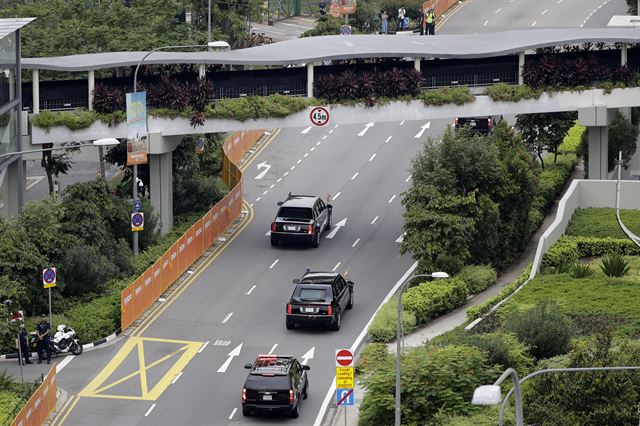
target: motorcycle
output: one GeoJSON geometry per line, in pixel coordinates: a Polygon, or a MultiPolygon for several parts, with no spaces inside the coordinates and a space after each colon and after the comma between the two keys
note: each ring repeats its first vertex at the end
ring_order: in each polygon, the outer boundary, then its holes
{"type": "MultiPolygon", "coordinates": [[[[75,337],[75,330],[62,324],[57,327],[57,331],[54,336],[50,340],[50,347],[52,355],[56,355],[68,353],[72,353],[74,355],[80,355],[83,351],[83,347],[75,337]]],[[[38,341],[36,332],[30,332],[31,338],[30,344],[32,348],[36,350],[38,341]]]]}

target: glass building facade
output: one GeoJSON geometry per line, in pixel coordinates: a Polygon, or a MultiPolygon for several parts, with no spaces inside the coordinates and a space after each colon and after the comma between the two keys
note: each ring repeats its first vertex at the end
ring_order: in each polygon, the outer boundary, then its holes
{"type": "MultiPolygon", "coordinates": [[[[18,46],[19,37],[18,30],[5,35],[0,40],[0,155],[14,152],[19,150],[18,129],[18,117],[20,105],[20,100],[18,87],[19,79],[19,56],[20,50],[18,46]]],[[[5,162],[11,160],[11,155],[6,157],[0,157],[0,164],[5,162]]]]}

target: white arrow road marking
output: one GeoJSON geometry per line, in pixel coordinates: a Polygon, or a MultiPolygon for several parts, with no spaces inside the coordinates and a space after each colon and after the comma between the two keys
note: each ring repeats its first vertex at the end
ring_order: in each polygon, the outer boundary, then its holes
{"type": "Polygon", "coordinates": [[[273,354],[273,353],[277,347],[278,346],[277,342],[276,344],[274,344],[268,353],[269,354],[273,354]]]}
{"type": "Polygon", "coordinates": [[[231,362],[233,358],[239,356],[242,348],[242,343],[239,345],[234,349],[230,352],[228,353],[228,357],[227,359],[220,367],[217,371],[219,373],[225,373],[231,362]]]}
{"type": "Polygon", "coordinates": [[[255,179],[262,179],[270,169],[271,167],[272,166],[266,163],[267,162],[264,162],[257,164],[258,171],[259,170],[263,168],[265,169],[254,178],[255,179]]]}
{"type": "Polygon", "coordinates": [[[303,355],[301,357],[302,361],[302,365],[307,365],[309,359],[313,359],[314,358],[315,346],[313,347],[303,355]]]}
{"type": "Polygon", "coordinates": [[[402,235],[395,240],[396,243],[402,243],[405,235],[406,235],[406,233],[405,231],[402,235]]]}
{"type": "Polygon", "coordinates": [[[431,121],[430,123],[430,121],[426,123],[420,128],[420,131],[413,137],[416,138],[421,138],[426,130],[430,128],[431,121]]]}
{"type": "Polygon", "coordinates": [[[357,136],[364,136],[369,129],[369,128],[374,126],[374,122],[370,122],[366,124],[364,129],[363,130],[359,132],[357,136]]]}
{"type": "Polygon", "coordinates": [[[267,231],[265,234],[265,236],[270,236],[271,235],[271,231],[267,231]]]}
{"type": "Polygon", "coordinates": [[[301,134],[307,134],[313,127],[314,126],[310,126],[301,131],[301,134]]]}
{"type": "Polygon", "coordinates": [[[325,238],[330,239],[334,238],[335,234],[336,235],[340,228],[345,226],[347,221],[347,220],[346,216],[344,219],[337,223],[333,225],[333,227],[331,231],[325,238]]]}

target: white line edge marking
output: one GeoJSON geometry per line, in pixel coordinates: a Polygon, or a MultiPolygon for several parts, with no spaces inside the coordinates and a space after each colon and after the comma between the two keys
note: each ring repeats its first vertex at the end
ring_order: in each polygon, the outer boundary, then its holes
{"type": "Polygon", "coordinates": [[[355,247],[358,243],[360,241],[359,237],[358,239],[356,239],[354,243],[353,242],[352,247],[355,247]]]}
{"type": "Polygon", "coordinates": [[[75,358],[75,355],[68,355],[58,364],[56,366],[56,374],[59,374],[61,370],[75,358]]]}
{"type": "Polygon", "coordinates": [[[390,203],[395,199],[396,195],[395,194],[389,199],[388,203],[390,203]]]}
{"type": "Polygon", "coordinates": [[[376,224],[374,223],[378,220],[379,216],[377,216],[372,220],[371,224],[376,224]]]}
{"type": "Polygon", "coordinates": [[[388,143],[392,138],[392,136],[389,136],[385,141],[385,143],[388,143]]]}
{"type": "Polygon", "coordinates": [[[184,372],[179,372],[176,376],[172,381],[171,384],[175,384],[179,378],[180,378],[183,373],[184,372]]]}
{"type": "Polygon", "coordinates": [[[206,341],[201,347],[198,351],[198,353],[200,353],[207,347],[210,342],[211,341],[206,341]]]}
{"type": "Polygon", "coordinates": [[[370,162],[373,161],[373,160],[376,156],[378,154],[374,153],[369,159],[368,161],[370,162]]]}
{"type": "Polygon", "coordinates": [[[152,404],[150,408],[147,411],[144,416],[145,416],[145,417],[149,415],[154,408],[155,408],[156,404],[154,404],[156,403],[152,404]]]}
{"type": "Polygon", "coordinates": [[[276,348],[277,348],[278,344],[276,344],[278,343],[274,344],[268,353],[268,354],[272,355],[276,348]]]}
{"type": "MultiPolygon", "coordinates": [[[[395,294],[404,281],[413,273],[417,266],[417,262],[415,262],[397,282],[380,304],[358,336],[350,348],[351,352],[356,352],[367,332],[375,316],[382,306],[389,301],[391,297],[395,294]]],[[[335,390],[336,382],[334,377],[333,381],[328,390],[322,403],[319,411],[313,424],[313,426],[321,426],[324,415],[330,403],[335,397],[335,390]]]]}
{"type": "Polygon", "coordinates": [[[336,193],[332,199],[332,201],[337,199],[341,193],[342,192],[337,192],[339,193],[336,193]]]}
{"type": "Polygon", "coordinates": [[[273,262],[269,268],[269,269],[273,269],[274,266],[279,262],[279,258],[277,259],[273,262]]]}
{"type": "Polygon", "coordinates": [[[233,314],[233,312],[229,312],[231,313],[228,313],[222,321],[222,324],[224,324],[230,319],[233,314]]]}
{"type": "Polygon", "coordinates": [[[237,411],[237,406],[236,409],[235,407],[228,418],[228,420],[232,420],[233,417],[237,411]]]}
{"type": "Polygon", "coordinates": [[[334,267],[332,271],[334,271],[335,272],[341,264],[341,262],[338,262],[334,267]]]}
{"type": "Polygon", "coordinates": [[[411,181],[412,175],[409,175],[405,180],[405,182],[409,182],[410,179],[411,181]]]}
{"type": "Polygon", "coordinates": [[[246,295],[250,295],[254,289],[255,289],[257,285],[254,284],[250,289],[247,293],[246,291],[246,295]]]}
{"type": "Polygon", "coordinates": [[[350,180],[352,181],[356,179],[355,178],[359,175],[359,172],[356,172],[351,178],[350,180]]]}

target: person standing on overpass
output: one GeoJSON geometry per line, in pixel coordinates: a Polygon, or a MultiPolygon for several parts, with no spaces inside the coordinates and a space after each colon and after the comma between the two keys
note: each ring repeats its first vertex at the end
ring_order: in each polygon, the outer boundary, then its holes
{"type": "Polygon", "coordinates": [[[403,24],[406,12],[404,8],[401,6],[398,10],[397,27],[397,31],[399,31],[403,29],[403,24]]]}
{"type": "Polygon", "coordinates": [[[428,35],[435,35],[435,29],[436,15],[433,9],[429,8],[426,15],[424,19],[425,19],[427,32],[425,33],[428,35]]]}

